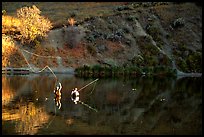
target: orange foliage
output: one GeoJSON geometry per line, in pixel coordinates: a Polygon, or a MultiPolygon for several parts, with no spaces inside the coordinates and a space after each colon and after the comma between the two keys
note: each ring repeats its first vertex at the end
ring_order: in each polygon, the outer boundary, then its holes
{"type": "Polygon", "coordinates": [[[9,59],[11,55],[17,51],[17,48],[16,48],[14,43],[11,37],[4,35],[2,35],[2,67],[6,67],[10,65],[10,63],[9,59]]]}
{"type": "Polygon", "coordinates": [[[24,7],[20,9],[17,10],[17,18],[9,16],[3,15],[2,18],[2,34],[11,34],[23,42],[28,42],[28,43],[35,40],[38,37],[45,37],[47,36],[47,32],[53,27],[51,22],[46,18],[45,17],[40,15],[41,11],[34,5],[31,7],[24,7]]]}
{"type": "Polygon", "coordinates": [[[73,25],[77,22],[72,18],[70,18],[69,20],[68,18],[68,22],[71,26],[75,26],[73,25]]]}
{"type": "Polygon", "coordinates": [[[19,27],[21,22],[20,21],[20,20],[11,16],[9,16],[3,15],[2,18],[2,34],[6,34],[9,33],[10,34],[18,32],[18,27],[19,27]]]}
{"type": "Polygon", "coordinates": [[[22,42],[26,42],[30,43],[30,42],[35,40],[38,37],[45,37],[47,36],[47,32],[53,27],[51,22],[43,16],[40,15],[41,11],[34,5],[31,7],[24,7],[20,9],[17,10],[17,15],[21,23],[19,27],[20,35],[18,35],[18,37],[22,42]]]}

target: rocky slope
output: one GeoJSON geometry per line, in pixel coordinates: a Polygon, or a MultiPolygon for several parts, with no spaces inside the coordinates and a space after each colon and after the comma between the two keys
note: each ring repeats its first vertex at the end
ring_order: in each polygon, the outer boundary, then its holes
{"type": "MultiPolygon", "coordinates": [[[[140,3],[134,2],[123,5],[112,7],[112,15],[104,15],[88,17],[79,21],[73,26],[68,26],[56,29],[50,31],[47,38],[39,43],[33,48],[23,46],[22,52],[24,56],[33,67],[40,68],[47,65],[58,70],[65,70],[68,68],[76,68],[85,65],[97,65],[95,64],[113,66],[130,66],[135,65],[140,67],[159,66],[163,66],[175,68],[180,74],[189,73],[202,73],[202,7],[198,6],[198,4],[192,3],[140,3]]],[[[24,61],[20,67],[25,67],[28,65],[24,61]]],[[[15,64],[16,60],[15,60],[10,64],[15,64]]],[[[24,60],[22,55],[19,59],[24,60]]]]}

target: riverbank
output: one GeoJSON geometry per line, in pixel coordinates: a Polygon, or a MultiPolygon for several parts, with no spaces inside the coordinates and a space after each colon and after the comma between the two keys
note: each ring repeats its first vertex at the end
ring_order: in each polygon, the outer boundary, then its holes
{"type": "Polygon", "coordinates": [[[18,75],[23,74],[37,74],[48,73],[52,73],[52,72],[56,74],[73,74],[74,76],[75,72],[75,69],[73,68],[53,68],[47,69],[49,68],[43,69],[45,70],[38,68],[31,68],[33,69],[27,68],[12,68],[6,67],[8,68],[2,68],[2,74],[20,74],[18,75]]]}
{"type": "Polygon", "coordinates": [[[185,73],[181,72],[179,73],[174,70],[168,69],[165,70],[167,71],[159,71],[156,73],[152,68],[152,72],[147,72],[148,69],[150,70],[150,68],[138,68],[131,67],[124,69],[126,68],[111,68],[99,67],[93,66],[92,68],[90,67],[84,66],[84,67],[73,69],[75,68],[51,68],[51,70],[47,68],[42,71],[42,69],[38,68],[32,68],[34,69],[26,68],[13,68],[5,67],[7,68],[2,68],[2,74],[10,75],[14,74],[19,75],[40,74],[47,73],[62,74],[69,74],[74,75],[78,77],[98,77],[105,78],[110,77],[108,78],[121,77],[129,77],[148,76],[167,76],[180,78],[185,77],[202,77],[202,73],[185,73]]]}

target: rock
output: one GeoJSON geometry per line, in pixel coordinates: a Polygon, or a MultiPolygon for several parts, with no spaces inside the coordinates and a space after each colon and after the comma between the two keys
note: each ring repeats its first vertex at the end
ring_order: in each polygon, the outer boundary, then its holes
{"type": "Polygon", "coordinates": [[[189,51],[186,50],[184,53],[184,57],[187,57],[189,55],[189,51]]]}
{"type": "Polygon", "coordinates": [[[185,24],[185,20],[183,18],[179,18],[177,19],[176,19],[173,23],[172,27],[175,28],[183,27],[185,24]]]}
{"type": "Polygon", "coordinates": [[[83,32],[82,28],[78,27],[74,27],[70,26],[72,27],[68,27],[64,29],[64,39],[65,43],[69,45],[69,48],[73,48],[76,47],[76,46],[81,40],[84,36],[84,32],[83,32]]]}
{"type": "Polygon", "coordinates": [[[99,53],[103,52],[108,50],[109,49],[105,46],[107,45],[99,45],[95,46],[97,47],[99,53]]]}

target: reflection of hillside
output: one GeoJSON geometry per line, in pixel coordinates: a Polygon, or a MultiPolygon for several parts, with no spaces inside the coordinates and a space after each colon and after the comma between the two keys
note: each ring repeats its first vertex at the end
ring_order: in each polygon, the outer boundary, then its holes
{"type": "Polygon", "coordinates": [[[3,126],[3,133],[14,134],[36,134],[43,124],[48,122],[49,115],[46,112],[44,107],[37,107],[35,103],[30,102],[33,97],[34,101],[37,98],[44,98],[46,94],[45,89],[52,88],[49,83],[52,83],[53,79],[51,77],[50,81],[49,78],[30,77],[14,76],[10,77],[2,76],[2,105],[5,105],[2,109],[2,121],[3,125],[10,125],[11,123],[11,119],[15,123],[11,133],[7,128],[3,126]],[[38,91],[37,90],[42,92],[38,92],[36,96],[34,91],[38,91]],[[39,88],[39,84],[40,86],[42,88],[39,88]],[[8,105],[6,104],[11,103],[8,105]]]}
{"type": "Polygon", "coordinates": [[[136,85],[139,84],[144,85],[138,89],[140,91],[134,91],[135,95],[130,92],[134,92],[130,90],[128,95],[121,85],[114,89],[118,91],[117,95],[122,95],[117,99],[123,99],[114,105],[109,104],[105,97],[113,94],[111,90],[105,91],[100,90],[99,86],[96,92],[98,98],[94,101],[97,103],[97,107],[100,108],[100,114],[91,116],[91,121],[98,121],[99,125],[103,125],[110,126],[116,133],[131,134],[129,133],[138,134],[186,134],[200,134],[202,130],[202,121],[201,123],[202,116],[201,105],[202,107],[201,90],[201,83],[196,86],[197,92],[190,92],[194,90],[190,89],[195,86],[191,80],[191,79],[184,81],[179,81],[173,86],[174,80],[165,80],[156,81],[148,79],[150,80],[141,80],[139,83],[136,79],[136,85]],[[181,91],[177,91],[178,87],[182,89],[181,91]],[[186,86],[187,82],[191,85],[186,86]],[[186,132],[185,129],[190,129],[186,132]],[[192,125],[195,125],[192,129],[192,125]],[[163,86],[160,88],[161,84],[163,86]]]}
{"type": "Polygon", "coordinates": [[[13,77],[6,76],[2,76],[2,105],[6,105],[17,96],[18,92],[17,92],[21,87],[22,89],[22,85],[26,84],[26,79],[25,77],[17,76],[11,76],[13,77]],[[11,79],[12,77],[12,81],[11,79]]]}
{"type": "Polygon", "coordinates": [[[20,87],[21,89],[21,87],[27,80],[26,75],[25,77],[23,76],[19,76],[17,75],[15,76],[16,75],[9,77],[11,76],[9,76],[6,78],[10,80],[8,81],[7,81],[9,85],[12,89],[18,90],[20,87]],[[12,81],[11,79],[12,77],[12,81]]]}

